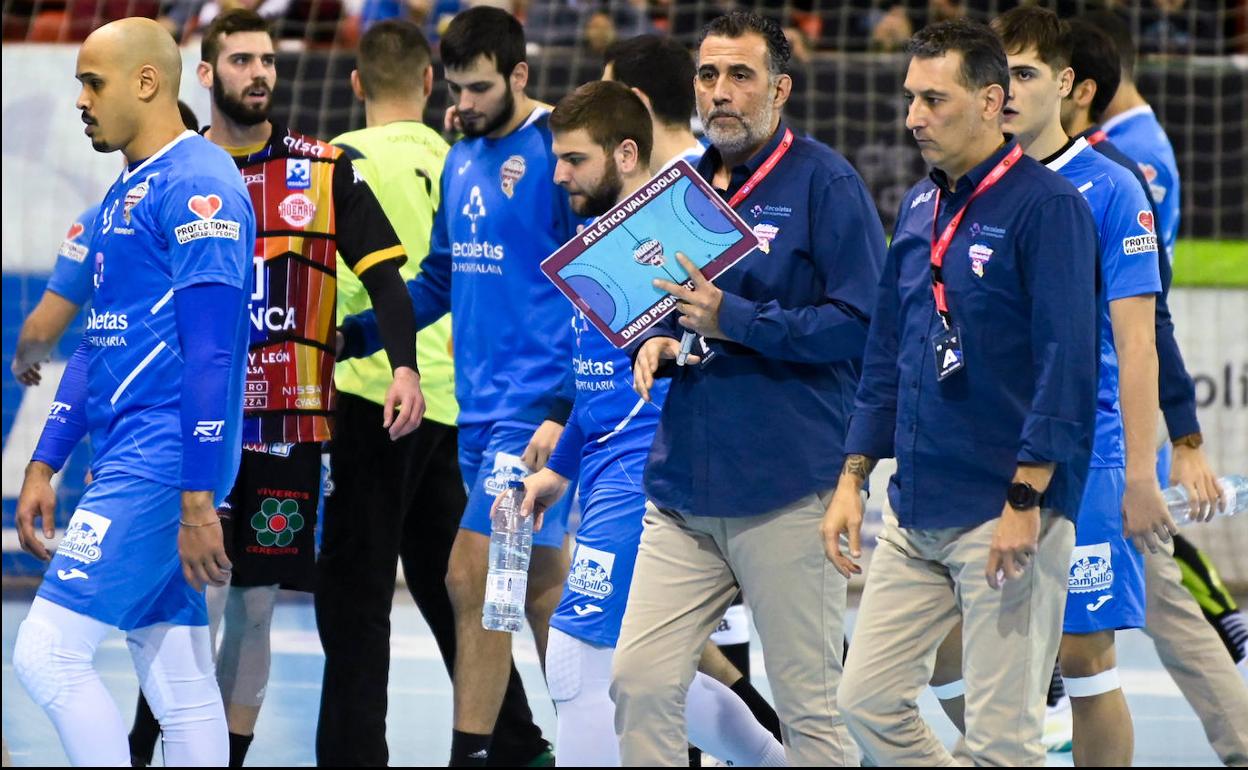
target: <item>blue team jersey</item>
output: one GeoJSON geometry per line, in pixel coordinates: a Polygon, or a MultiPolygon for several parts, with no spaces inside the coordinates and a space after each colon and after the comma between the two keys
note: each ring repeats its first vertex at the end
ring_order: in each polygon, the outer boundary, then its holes
{"type": "MultiPolygon", "coordinates": [[[[579,220],[571,211],[566,193],[552,182],[555,161],[545,108],[538,108],[523,126],[502,138],[477,138],[458,141],[447,156],[441,180],[441,203],[435,216],[429,256],[421,267],[424,274],[449,269],[453,351],[460,425],[475,425],[511,420],[539,423],[545,418],[565,380],[573,345],[566,300],[540,270],[540,263],[575,234],[579,220]]],[[[426,317],[418,306],[418,320],[426,317]]]]}
{"type": "Polygon", "coordinates": [[[72,303],[80,306],[85,304],[90,298],[93,290],[92,273],[92,261],[88,258],[93,230],[93,224],[99,209],[98,203],[83,211],[71,225],[58,250],[55,265],[46,288],[72,303]]]}
{"type": "Polygon", "coordinates": [[[629,351],[616,348],[578,311],[572,323],[575,334],[575,354],[572,361],[576,390],[573,409],[560,443],[550,461],[551,468],[567,478],[577,478],[579,463],[579,484],[583,495],[596,488],[641,491],[645,466],[670,384],[670,378],[657,379],[652,390],[650,403],[641,399],[634,390],[629,351]]]}
{"type": "Polygon", "coordinates": [[[1089,205],[1097,226],[1100,270],[1099,315],[1099,359],[1097,411],[1091,466],[1106,468],[1122,467],[1125,462],[1125,442],[1119,400],[1118,364],[1109,309],[1110,302],[1128,297],[1159,293],[1161,289],[1155,224],[1148,199],[1130,172],[1092,148],[1084,138],[1077,138],[1059,157],[1047,165],[1077,187],[1089,205]]]}
{"type": "MultiPolygon", "coordinates": [[[[122,472],[180,489],[183,439],[181,426],[182,348],[176,328],[174,291],[197,284],[222,283],[250,293],[256,220],[246,190],[229,154],[189,130],[134,169],[125,171],[106,194],[95,221],[91,252],[95,292],[84,335],[89,352],[87,418],[95,454],[92,470],[97,477],[108,471],[122,472]]],[[[249,327],[241,314],[231,364],[227,420],[202,421],[194,428],[196,437],[223,441],[234,450],[232,461],[224,463],[215,491],[220,501],[232,485],[241,447],[242,393],[249,327]]]]}
{"type": "Polygon", "coordinates": [[[1180,180],[1173,148],[1151,107],[1143,105],[1122,113],[1103,123],[1101,127],[1118,148],[1137,163],[1147,182],[1158,213],[1157,233],[1172,260],[1180,224],[1181,207],[1180,180]]]}

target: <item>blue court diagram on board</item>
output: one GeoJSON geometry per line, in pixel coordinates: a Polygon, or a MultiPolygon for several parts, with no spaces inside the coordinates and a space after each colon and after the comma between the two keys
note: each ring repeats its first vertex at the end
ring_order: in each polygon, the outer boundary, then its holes
{"type": "Polygon", "coordinates": [[[617,333],[666,294],[652,286],[651,281],[657,278],[679,283],[690,277],[676,259],[676,252],[682,252],[700,269],[743,238],[731,220],[687,178],[682,177],[557,272],[559,276],[617,333]]]}

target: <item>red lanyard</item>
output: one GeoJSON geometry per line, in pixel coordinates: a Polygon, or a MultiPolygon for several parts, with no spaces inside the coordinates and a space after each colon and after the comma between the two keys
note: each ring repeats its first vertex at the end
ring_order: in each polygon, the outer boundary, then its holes
{"type": "Polygon", "coordinates": [[[729,200],[729,206],[733,208],[746,199],[756,186],[769,174],[791,146],[794,138],[792,131],[786,127],[785,132],[779,145],[754,173],[738,190],[729,200]]]}
{"type": "Polygon", "coordinates": [[[936,192],[932,226],[932,242],[930,255],[933,289],[937,310],[946,329],[950,328],[949,311],[942,274],[942,269],[944,256],[968,207],[973,200],[998,182],[1023,154],[1021,146],[1017,145],[997,164],[977,186],[965,204],[951,219],[937,240],[936,229],[941,192],[938,186],[936,192]]]}
{"type": "Polygon", "coordinates": [[[1103,130],[1098,130],[1087,137],[1087,140],[1090,145],[1095,145],[1107,139],[1108,138],[1107,133],[1103,130]]]}

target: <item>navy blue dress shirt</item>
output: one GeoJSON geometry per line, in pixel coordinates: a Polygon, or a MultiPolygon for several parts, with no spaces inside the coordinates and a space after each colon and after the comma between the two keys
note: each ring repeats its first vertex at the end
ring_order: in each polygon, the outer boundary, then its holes
{"type": "MultiPolygon", "coordinates": [[[[727,517],[761,515],[835,485],[843,460],[842,442],[859,375],[871,307],[885,252],[884,234],[875,205],[860,176],[840,154],[812,139],[796,135],[793,144],[774,168],[735,209],[765,244],[715,280],[724,293],[718,321],[727,339],[707,342],[714,355],[702,366],[665,366],[658,374],[674,377],[645,472],[645,492],[657,506],[685,514],[727,517]]],[[[786,128],[782,123],[769,143],[744,164],[733,168],[725,200],[739,189],[779,145],[786,128]]],[[[654,336],[681,337],[675,312],[637,343],[654,336]]],[[[723,160],[712,146],[697,168],[709,180],[723,160]]]]}
{"type": "MultiPolygon", "coordinates": [[[[1156,297],[1155,332],[1159,366],[1159,400],[1170,437],[1176,438],[1200,432],[1193,380],[1188,373],[1175,337],[1173,321],[1168,308],[1167,298],[1172,279],[1172,266],[1162,238],[1158,238],[1158,253],[1162,290],[1156,297]]],[[[1107,138],[1093,144],[1094,149],[1131,171],[1143,188],[1152,209],[1155,223],[1160,221],[1158,210],[1149,185],[1138,165],[1127,156],[1107,138]]],[[[1099,129],[1092,127],[1080,135],[1088,137],[1099,129]]]]}
{"type": "Polygon", "coordinates": [[[932,293],[930,257],[937,186],[941,186],[938,233],[967,202],[976,186],[1013,146],[1012,140],[948,188],[946,178],[939,170],[910,190],[903,201],[880,284],[845,451],[874,458],[897,457],[898,468],[889,485],[889,500],[903,528],[973,527],[1000,516],[1010,482],[1020,462],[1059,464],[1042,503],[1073,518],[1078,510],[1091,451],[1097,391],[1097,235],[1087,203],[1070,183],[1025,155],[996,184],[971,203],[945,256],[942,271],[954,325],[959,329],[966,367],[939,383],[931,338],[943,331],[932,293]]]}

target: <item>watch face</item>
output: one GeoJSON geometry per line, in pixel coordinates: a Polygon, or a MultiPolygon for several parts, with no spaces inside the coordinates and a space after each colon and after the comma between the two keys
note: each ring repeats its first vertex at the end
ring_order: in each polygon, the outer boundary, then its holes
{"type": "Polygon", "coordinates": [[[1008,501],[1012,507],[1022,510],[1034,507],[1038,502],[1038,492],[1029,485],[1022,483],[1015,483],[1011,485],[1008,494],[1008,501]]]}

